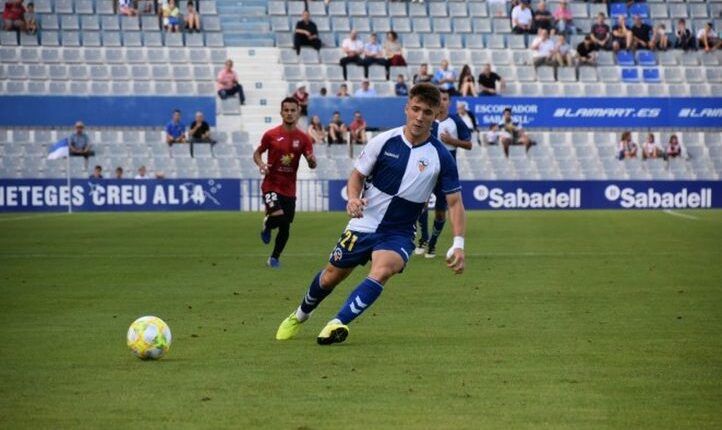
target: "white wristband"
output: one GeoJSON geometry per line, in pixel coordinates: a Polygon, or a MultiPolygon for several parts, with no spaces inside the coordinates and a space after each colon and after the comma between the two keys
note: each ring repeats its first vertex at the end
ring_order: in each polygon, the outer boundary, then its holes
{"type": "Polygon", "coordinates": [[[453,243],[452,248],[457,249],[464,249],[464,237],[460,236],[455,236],[453,239],[453,243]]]}

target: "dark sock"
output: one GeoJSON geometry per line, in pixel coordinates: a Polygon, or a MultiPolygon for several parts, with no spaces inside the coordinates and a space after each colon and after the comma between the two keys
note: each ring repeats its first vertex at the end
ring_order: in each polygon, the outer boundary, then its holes
{"type": "Polygon", "coordinates": [[[283,220],[278,226],[278,232],[276,236],[274,248],[271,257],[278,259],[283,251],[288,240],[289,239],[290,225],[287,221],[283,220]]]}
{"type": "Polygon", "coordinates": [[[320,278],[323,272],[321,270],[314,278],[308,289],[308,290],[303,299],[300,306],[302,312],[309,315],[320,303],[320,302],[334,290],[330,289],[325,289],[320,286],[320,278]]]}
{"type": "Polygon", "coordinates": [[[419,218],[420,240],[425,243],[429,241],[428,226],[428,209],[424,209],[421,214],[419,218]]]}
{"type": "Polygon", "coordinates": [[[431,237],[429,241],[429,247],[431,248],[435,247],[439,237],[443,229],[445,222],[445,220],[434,220],[433,229],[431,237]]]}

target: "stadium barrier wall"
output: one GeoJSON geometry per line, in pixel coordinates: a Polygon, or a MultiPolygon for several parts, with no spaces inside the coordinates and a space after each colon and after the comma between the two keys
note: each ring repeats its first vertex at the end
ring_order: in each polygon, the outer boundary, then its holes
{"type": "MultiPolygon", "coordinates": [[[[0,212],[66,212],[71,201],[73,211],[89,212],[100,211],[259,211],[264,209],[259,179],[203,179],[131,180],[109,180],[72,179],[69,189],[66,179],[0,179],[0,212]]],[[[589,209],[693,209],[722,208],[722,181],[462,181],[462,191],[465,207],[471,210],[552,209],[584,210],[589,209]]],[[[302,211],[346,211],[346,180],[299,180],[297,190],[297,210],[302,211]]]]}
{"type": "MultiPolygon", "coordinates": [[[[647,128],[722,128],[722,97],[701,98],[697,97],[674,98],[634,97],[629,98],[613,97],[590,98],[586,97],[466,97],[453,100],[467,102],[469,112],[475,113],[478,126],[483,127],[501,122],[503,110],[511,106],[514,120],[529,128],[626,128],[630,129],[647,128]]],[[[347,124],[351,122],[355,111],[361,111],[370,129],[388,129],[405,123],[404,109],[406,98],[400,97],[356,98],[312,97],[309,106],[309,115],[318,115],[324,123],[330,119],[334,111],[339,111],[343,120],[347,124]]],[[[456,103],[452,101],[450,111],[456,112],[456,103]]]]}
{"type": "Polygon", "coordinates": [[[89,126],[102,127],[161,127],[169,122],[173,109],[180,109],[182,113],[182,121],[187,125],[193,120],[195,111],[202,111],[210,126],[216,126],[216,106],[214,97],[159,96],[0,96],[0,126],[9,127],[25,126],[42,127],[68,127],[80,120],[89,126]]]}

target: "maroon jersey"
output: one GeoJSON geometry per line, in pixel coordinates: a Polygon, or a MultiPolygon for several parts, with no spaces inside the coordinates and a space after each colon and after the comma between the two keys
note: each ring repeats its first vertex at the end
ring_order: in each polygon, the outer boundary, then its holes
{"type": "Polygon", "coordinates": [[[303,131],[296,129],[290,132],[285,130],[281,125],[267,131],[262,138],[260,148],[261,153],[268,151],[267,162],[270,171],[265,176],[261,187],[263,193],[274,192],[283,196],[296,197],[296,176],[301,155],[313,155],[312,141],[303,131]]]}

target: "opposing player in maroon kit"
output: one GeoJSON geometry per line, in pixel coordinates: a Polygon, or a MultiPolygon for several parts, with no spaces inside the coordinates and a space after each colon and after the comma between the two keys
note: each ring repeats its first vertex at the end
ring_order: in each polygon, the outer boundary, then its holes
{"type": "Polygon", "coordinates": [[[265,132],[259,146],[254,152],[253,158],[264,178],[261,186],[266,210],[261,238],[265,244],[270,243],[272,230],[278,228],[273,251],[267,262],[268,266],[274,268],[280,267],[280,256],[289,238],[291,224],[295,215],[296,187],[296,175],[299,165],[301,154],[305,157],[310,168],[314,169],[317,163],[313,154],[312,139],[296,127],[300,114],[300,107],[296,98],[286,97],[281,104],[281,110],[282,124],[265,132]],[[268,150],[267,162],[263,161],[262,154],[268,150]]]}

